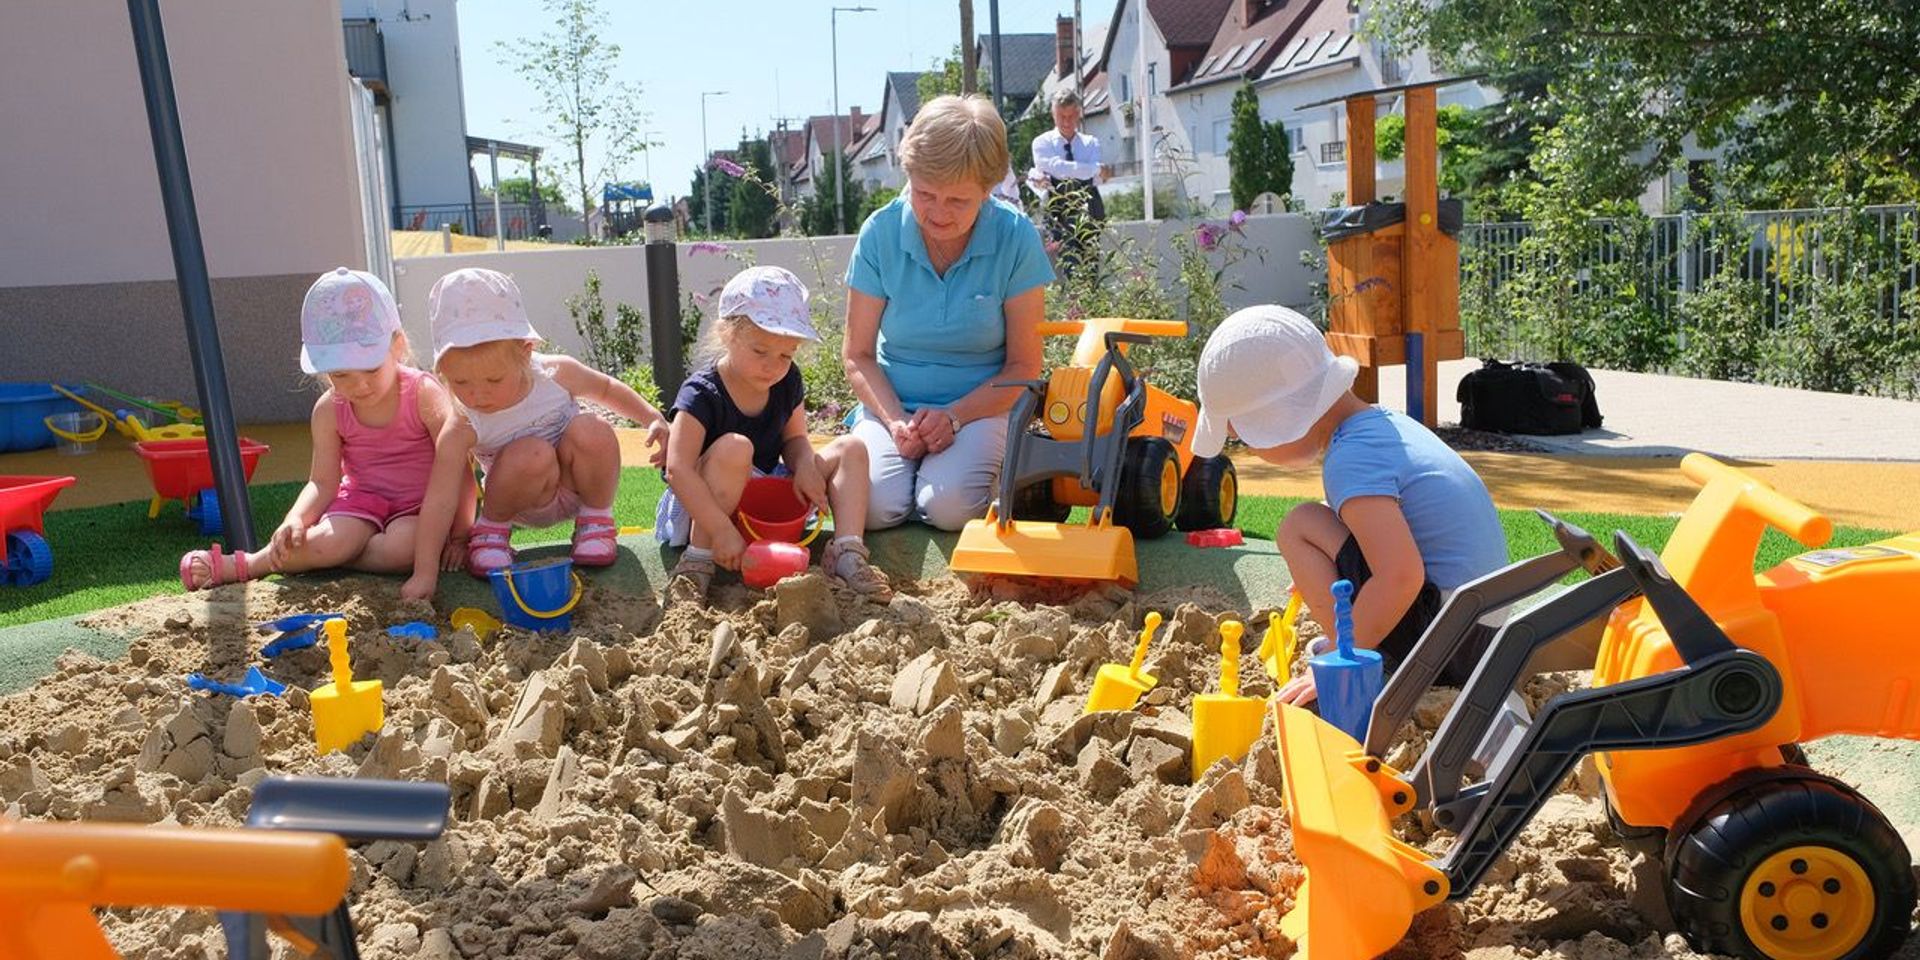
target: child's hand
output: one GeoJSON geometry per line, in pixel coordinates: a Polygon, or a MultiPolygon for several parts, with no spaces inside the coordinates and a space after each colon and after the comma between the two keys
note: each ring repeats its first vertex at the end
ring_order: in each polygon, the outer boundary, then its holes
{"type": "Polygon", "coordinates": [[[1279,702],[1300,706],[1304,706],[1318,698],[1311,670],[1290,681],[1275,694],[1275,699],[1279,702]]]}
{"type": "Polygon", "coordinates": [[[416,573],[403,584],[401,590],[401,598],[406,601],[430,601],[437,590],[438,571],[430,570],[416,573]]]}
{"type": "Polygon", "coordinates": [[[465,568],[468,549],[468,536],[461,535],[449,537],[442,551],[440,570],[448,572],[454,572],[465,568]]]}
{"type": "Polygon", "coordinates": [[[729,570],[737,570],[747,543],[734,527],[729,526],[713,533],[711,549],[714,562],[722,568],[729,570]]]}
{"type": "Polygon", "coordinates": [[[655,467],[664,467],[667,454],[667,445],[670,433],[668,422],[662,417],[647,428],[645,443],[650,450],[649,463],[655,467]]]}
{"type": "Polygon", "coordinates": [[[818,510],[825,511],[829,509],[826,494],[826,486],[819,456],[811,453],[794,469],[793,480],[795,489],[801,498],[818,510]]]}
{"type": "Polygon", "coordinates": [[[303,546],[306,541],[307,525],[303,518],[288,517],[275,531],[270,541],[276,555],[281,555],[303,546]]]}

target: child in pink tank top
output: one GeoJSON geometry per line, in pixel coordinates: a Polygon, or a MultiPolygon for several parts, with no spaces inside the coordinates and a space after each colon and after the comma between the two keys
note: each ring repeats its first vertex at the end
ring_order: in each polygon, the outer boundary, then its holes
{"type": "MultiPolygon", "coordinates": [[[[382,282],[370,274],[340,268],[320,277],[308,292],[302,307],[302,370],[327,377],[329,388],[316,402],[311,417],[313,453],[309,480],[266,546],[251,553],[222,554],[219,544],[187,553],[180,562],[182,585],[190,591],[267,575],[339,567],[372,572],[395,573],[412,571],[418,518],[434,459],[435,441],[451,410],[444,390],[436,379],[403,363],[409,352],[394,300],[382,282]]],[[[456,535],[471,524],[473,495],[469,484],[464,523],[456,516],[456,535]]],[[[449,551],[450,556],[462,560],[464,551],[449,551]]]]}

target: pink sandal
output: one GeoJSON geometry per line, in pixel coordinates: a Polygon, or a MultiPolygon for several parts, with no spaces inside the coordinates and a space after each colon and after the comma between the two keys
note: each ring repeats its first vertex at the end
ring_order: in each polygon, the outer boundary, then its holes
{"type": "Polygon", "coordinates": [[[475,523],[471,529],[467,549],[467,565],[469,573],[477,578],[486,579],[493,571],[510,566],[514,561],[514,553],[510,543],[511,525],[482,520],[475,523]]]}
{"type": "Polygon", "coordinates": [[[572,560],[579,567],[605,567],[613,565],[617,558],[617,527],[613,525],[610,518],[581,518],[576,520],[572,541],[572,560]]]}
{"type": "Polygon", "coordinates": [[[180,559],[179,570],[182,586],[187,592],[191,592],[249,580],[245,551],[233,553],[233,576],[226,576],[223,561],[225,557],[219,543],[215,542],[206,550],[190,551],[180,559]],[[209,575],[198,582],[192,576],[193,564],[197,561],[205,565],[209,575]]]}

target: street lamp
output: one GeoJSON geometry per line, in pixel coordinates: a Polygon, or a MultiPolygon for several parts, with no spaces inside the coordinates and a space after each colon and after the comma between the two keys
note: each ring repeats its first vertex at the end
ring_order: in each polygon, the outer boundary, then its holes
{"type": "Polygon", "coordinates": [[[728,91],[703,91],[701,95],[702,133],[702,162],[704,168],[702,174],[704,232],[710,236],[712,232],[711,219],[711,160],[707,138],[706,103],[709,97],[727,95],[728,91]]]}
{"type": "Polygon", "coordinates": [[[841,116],[838,94],[837,47],[837,13],[875,12],[877,8],[865,6],[834,6],[830,15],[833,81],[833,105],[834,115],[832,123],[835,190],[834,220],[837,234],[845,234],[844,213],[844,178],[846,171],[843,166],[842,147],[840,139],[840,125],[841,116]]]}

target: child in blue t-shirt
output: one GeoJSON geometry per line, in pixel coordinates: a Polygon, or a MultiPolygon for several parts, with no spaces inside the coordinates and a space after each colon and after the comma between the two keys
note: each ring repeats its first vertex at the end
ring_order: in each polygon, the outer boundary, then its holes
{"type": "MultiPolygon", "coordinates": [[[[1350,392],[1357,368],[1352,358],[1333,356],[1322,333],[1302,315],[1280,306],[1255,306],[1234,313],[1213,332],[1198,363],[1198,387],[1201,409],[1192,447],[1196,457],[1217,454],[1230,434],[1239,437],[1259,458],[1278,465],[1299,465],[1321,457],[1325,503],[1300,503],[1285,516],[1274,539],[1312,616],[1332,635],[1332,582],[1345,578],[1355,584],[1352,615],[1356,645],[1378,650],[1389,673],[1397,667],[1437,613],[1445,593],[1508,563],[1503,528],[1484,484],[1467,463],[1424,426],[1395,411],[1371,405],[1350,392]]],[[[1487,635],[1478,633],[1450,662],[1440,682],[1461,685],[1478,659],[1487,635]]],[[[1281,689],[1282,702],[1305,703],[1314,697],[1310,673],[1281,689]]]]}
{"type": "Polygon", "coordinates": [[[816,509],[832,509],[836,536],[827,545],[822,563],[826,573],[861,594],[884,602],[892,593],[885,576],[872,567],[862,539],[870,494],[867,449],[858,439],[845,435],[816,453],[809,440],[802,377],[792,358],[802,344],[819,339],[808,315],[807,290],[793,274],[779,267],[757,266],[736,274],[720,293],[717,317],[703,337],[699,353],[713,360],[687,378],[674,400],[666,460],[667,490],[656,509],[656,537],[670,545],[688,545],[668,580],[668,601],[703,600],[716,568],[737,569],[747,543],[731,522],[749,477],[790,474],[797,493],[816,509]]]}

